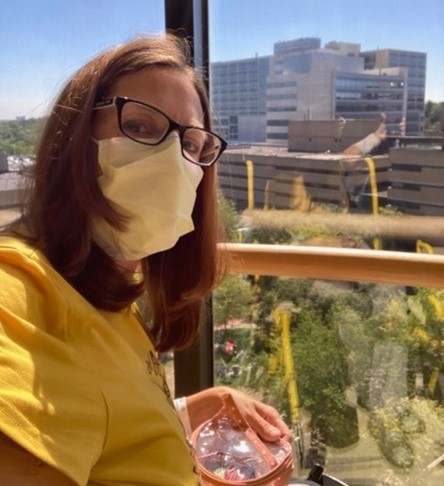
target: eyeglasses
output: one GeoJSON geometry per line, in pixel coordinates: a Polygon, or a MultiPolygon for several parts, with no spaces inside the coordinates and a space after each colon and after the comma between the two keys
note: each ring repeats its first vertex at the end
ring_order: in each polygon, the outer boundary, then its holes
{"type": "Polygon", "coordinates": [[[206,129],[190,126],[183,126],[174,121],[159,109],[151,105],[124,97],[118,96],[100,101],[94,105],[94,110],[117,106],[117,111],[119,128],[124,135],[131,139],[144,145],[153,146],[160,144],[172,131],[177,130],[179,134],[183,156],[191,162],[203,166],[211,166],[220,156],[227,146],[227,142],[216,134],[206,129]]]}

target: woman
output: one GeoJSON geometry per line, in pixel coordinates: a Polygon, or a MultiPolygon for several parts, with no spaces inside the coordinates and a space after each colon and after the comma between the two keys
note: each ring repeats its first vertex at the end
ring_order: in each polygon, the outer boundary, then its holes
{"type": "MultiPolygon", "coordinates": [[[[10,226],[0,240],[0,484],[17,485],[179,485],[198,484],[198,474],[181,425],[175,412],[156,352],[184,348],[196,338],[203,300],[218,281],[217,241],[219,236],[216,201],[216,161],[227,144],[211,131],[208,101],[201,78],[189,67],[182,44],[172,36],[137,39],[103,53],[79,70],[63,89],[47,121],[37,153],[32,187],[21,218],[10,226]],[[144,331],[134,300],[147,293],[151,325],[149,331],[144,331]]],[[[264,439],[290,438],[290,432],[273,408],[230,390],[245,417],[264,439]]],[[[189,418],[191,430],[218,411],[225,388],[212,388],[181,401],[181,415],[189,418]]]]}

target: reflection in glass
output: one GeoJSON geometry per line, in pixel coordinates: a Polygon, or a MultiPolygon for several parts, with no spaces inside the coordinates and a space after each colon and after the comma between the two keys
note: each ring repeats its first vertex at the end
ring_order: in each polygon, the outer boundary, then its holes
{"type": "MultiPolygon", "coordinates": [[[[230,2],[211,2],[211,69],[210,84],[215,126],[226,136],[230,145],[219,163],[220,184],[224,196],[234,202],[236,208],[242,215],[242,228],[249,230],[251,221],[260,216],[275,231],[283,231],[294,235],[300,224],[329,229],[348,236],[336,238],[340,247],[350,234],[366,235],[365,248],[442,253],[444,203],[442,199],[444,157],[441,114],[444,110],[443,72],[444,66],[444,35],[437,20],[443,12],[443,4],[437,0],[429,2],[423,19],[414,18],[399,9],[398,3],[376,0],[371,7],[385,13],[368,21],[365,26],[357,19],[367,17],[367,5],[348,1],[278,2],[275,7],[247,0],[240,6],[230,2]],[[283,226],[282,219],[292,218],[293,224],[283,226]],[[420,221],[425,215],[434,217],[433,221],[420,221]]],[[[298,245],[297,235],[285,242],[298,245]]]]}
{"type": "Polygon", "coordinates": [[[327,473],[352,485],[398,485],[410,484],[439,485],[444,479],[444,470],[441,463],[444,458],[444,352],[442,331],[444,324],[444,292],[440,290],[398,287],[384,285],[254,276],[248,277],[230,276],[214,296],[215,322],[215,374],[218,383],[237,386],[277,407],[295,431],[298,449],[296,477],[303,478],[315,462],[324,464],[327,473]]]}

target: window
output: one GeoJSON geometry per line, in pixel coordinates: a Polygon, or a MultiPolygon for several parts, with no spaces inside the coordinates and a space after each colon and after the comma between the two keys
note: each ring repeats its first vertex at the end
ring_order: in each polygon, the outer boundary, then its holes
{"type": "Polygon", "coordinates": [[[418,272],[389,286],[387,281],[412,258],[421,258],[421,275],[430,275],[427,259],[443,266],[444,238],[438,234],[444,224],[440,167],[444,166],[440,126],[424,115],[424,106],[416,100],[430,100],[437,111],[443,100],[444,35],[438,21],[444,12],[440,1],[429,2],[425,19],[401,11],[396,1],[372,4],[385,14],[365,27],[355,19],[366,15],[364,4],[339,0],[328,3],[315,1],[241,2],[210,1],[210,63],[267,58],[265,121],[250,132],[250,143],[232,141],[219,164],[222,190],[239,261],[214,296],[215,382],[244,388],[277,406],[296,431],[300,455],[295,477],[303,478],[314,461],[324,462],[327,471],[350,485],[419,483],[434,486],[443,483],[442,453],[434,439],[444,432],[442,379],[444,367],[440,357],[444,352],[440,319],[444,298],[441,288],[421,282],[418,272]],[[352,256],[363,252],[383,258],[402,258],[403,263],[378,267],[378,279],[372,281],[363,269],[360,277],[345,279],[346,268],[367,269],[352,256]],[[384,142],[362,157],[344,156],[342,150],[379,129],[381,111],[386,114],[384,142]],[[292,275],[289,253],[302,254],[292,275]],[[333,256],[329,264],[319,257],[325,251],[333,256]],[[320,31],[324,34],[317,45],[312,44],[320,31]],[[250,268],[246,253],[253,253],[250,268]],[[278,279],[275,268],[283,268],[278,279]]]}
{"type": "MultiPolygon", "coordinates": [[[[220,108],[219,126],[233,136],[230,146],[219,165],[224,211],[231,240],[239,244],[233,254],[243,256],[244,266],[232,261],[231,272],[214,295],[214,356],[179,361],[178,380],[185,382],[195,376],[213,377],[212,359],[216,382],[245,388],[277,406],[298,437],[297,477],[306,477],[311,463],[324,460],[327,471],[353,486],[381,484],[420,484],[435,486],[443,483],[443,310],[443,260],[442,145],[435,106],[443,101],[443,7],[441,0],[430,0],[420,19],[392,0],[372,5],[385,14],[364,25],[355,19],[368,17],[364,4],[339,0],[329,2],[307,1],[211,0],[210,5],[212,103],[215,113],[220,108]],[[387,111],[387,139],[368,157],[346,157],[339,154],[348,145],[377,129],[381,110],[387,111]],[[288,131],[277,128],[267,134],[267,127],[279,122],[278,112],[292,112],[288,131]],[[267,88],[282,97],[266,105],[267,88]],[[248,176],[245,160],[252,160],[253,173],[248,176]],[[402,104],[389,112],[391,99],[402,104]],[[407,73],[410,66],[416,70],[414,79],[407,73]],[[244,256],[259,251],[262,258],[244,256]],[[248,92],[239,97],[240,85],[248,92]],[[294,90],[288,99],[288,89],[288,82],[294,90]],[[325,44],[336,39],[325,53],[325,44]]],[[[29,0],[25,9],[9,2],[2,12],[2,43],[11,47],[3,55],[0,114],[2,119],[41,117],[52,89],[88,58],[107,45],[145,31],[164,30],[162,4],[156,8],[144,0],[131,2],[131,9],[116,2],[75,2],[68,14],[60,2],[48,1],[46,10],[29,0]],[[31,63],[33,52],[21,48],[38,49],[39,69],[31,63]],[[79,25],[85,29],[85,43],[79,42],[79,25]],[[23,43],[23,34],[32,35],[33,42],[23,43]],[[68,27],[62,28],[62,18],[69,18],[68,27]],[[52,29],[46,26],[51,11],[52,29]],[[108,22],[102,22],[105,6],[108,22]]],[[[213,347],[206,325],[203,331],[204,352],[213,347]]]]}
{"type": "Polygon", "coordinates": [[[2,14],[0,22],[0,42],[4,47],[0,62],[1,75],[0,84],[0,120],[29,119],[43,116],[58,90],[73,72],[101,50],[140,34],[164,30],[164,12],[162,0],[147,2],[143,0],[132,0],[129,5],[115,0],[90,2],[86,0],[79,0],[75,2],[60,2],[56,0],[47,0],[36,2],[32,0],[24,0],[20,2],[8,2],[2,6],[2,14]]]}

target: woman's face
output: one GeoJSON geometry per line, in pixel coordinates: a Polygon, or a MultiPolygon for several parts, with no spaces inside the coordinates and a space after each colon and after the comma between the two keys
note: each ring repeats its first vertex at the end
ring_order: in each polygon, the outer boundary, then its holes
{"type": "MultiPolygon", "coordinates": [[[[198,95],[190,79],[182,72],[176,69],[160,68],[149,68],[135,73],[123,76],[114,83],[106,94],[111,98],[115,96],[125,97],[151,105],[159,109],[180,125],[203,128],[204,120],[203,112],[198,95]]],[[[108,108],[94,111],[92,127],[92,137],[98,140],[124,136],[119,127],[116,105],[108,108]]],[[[122,260],[115,258],[120,266],[134,272],[137,263],[126,258],[122,260]]],[[[202,172],[198,167],[190,163],[190,169],[202,172]]]]}
{"type": "MultiPolygon", "coordinates": [[[[152,105],[158,108],[179,124],[186,126],[204,127],[204,116],[199,98],[191,80],[182,72],[173,68],[147,68],[138,72],[119,77],[107,94],[110,98],[116,96],[126,97],[152,105]]],[[[118,126],[117,109],[115,106],[108,109],[98,110],[94,113],[92,135],[96,140],[123,136],[118,126]]]]}

